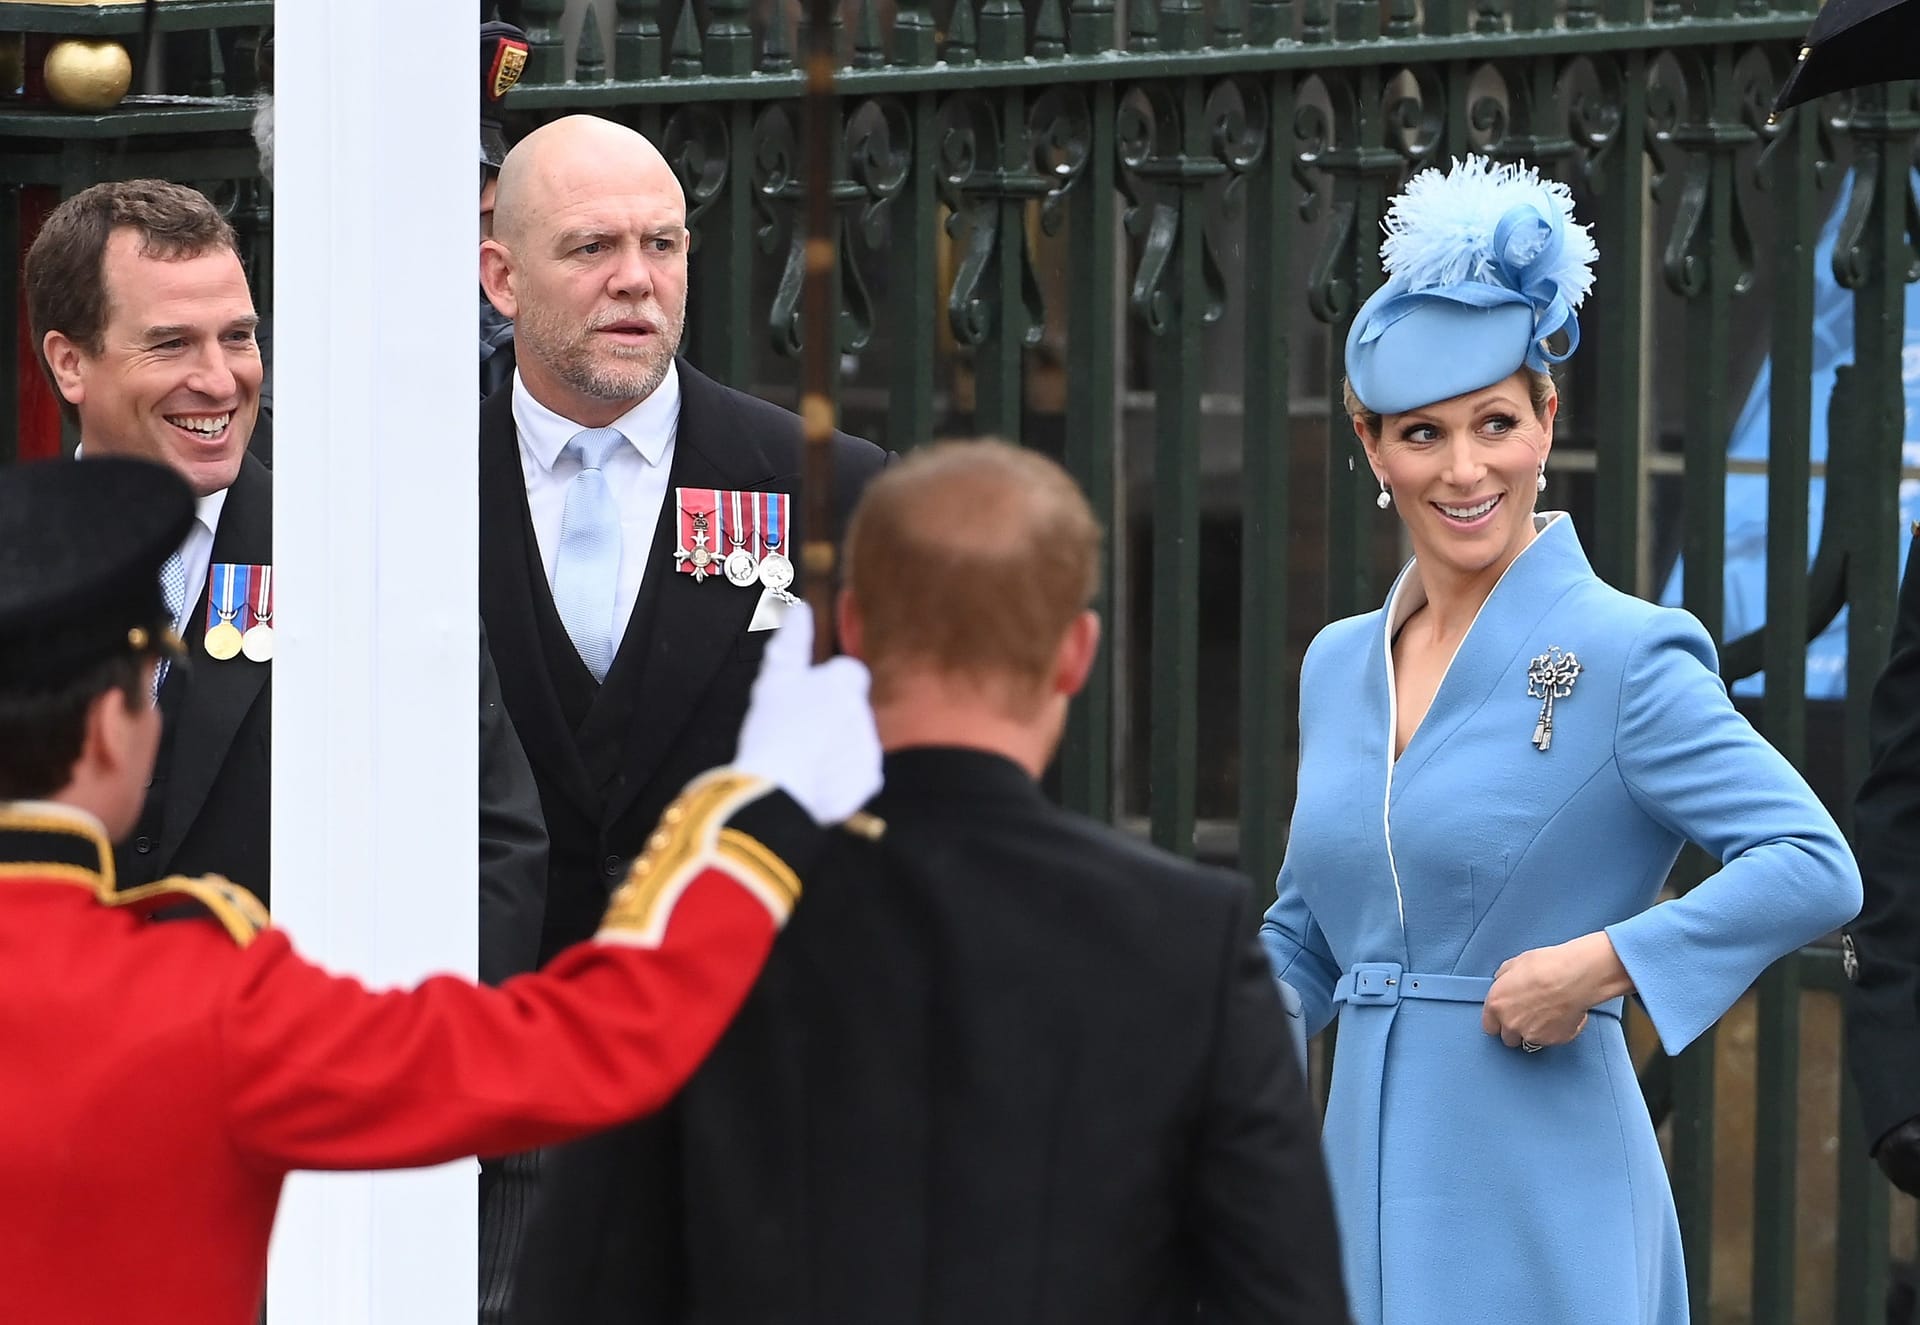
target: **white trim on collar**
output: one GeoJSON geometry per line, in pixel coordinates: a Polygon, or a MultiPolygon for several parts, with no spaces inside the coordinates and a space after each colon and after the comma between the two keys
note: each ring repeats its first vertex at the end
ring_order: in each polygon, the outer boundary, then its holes
{"type": "MultiPolygon", "coordinates": [[[[1386,603],[1386,635],[1390,640],[1414,613],[1427,604],[1428,597],[1419,573],[1417,559],[1410,559],[1393,586],[1386,603]]],[[[1538,543],[1540,535],[1553,525],[1567,518],[1565,511],[1536,512],[1532,517],[1535,537],[1507,567],[1507,572],[1538,543]]],[[[1507,574],[1503,570],[1501,580],[1507,574]]]]}

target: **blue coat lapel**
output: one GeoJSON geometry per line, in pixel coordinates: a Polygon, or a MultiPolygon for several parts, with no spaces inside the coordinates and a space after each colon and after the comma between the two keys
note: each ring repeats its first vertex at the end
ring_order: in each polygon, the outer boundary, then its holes
{"type": "MultiPolygon", "coordinates": [[[[1533,542],[1516,558],[1490,594],[1451,663],[1429,709],[1394,769],[1394,799],[1466,721],[1503,690],[1517,657],[1540,642],[1534,639],[1535,628],[1564,594],[1593,575],[1570,520],[1552,512],[1533,542]]],[[[1392,629],[1394,595],[1390,596],[1381,623],[1380,647],[1377,651],[1378,685],[1390,684],[1385,671],[1386,642],[1392,629]]],[[[1409,563],[1395,589],[1396,595],[1418,590],[1415,564],[1409,563]]],[[[1383,719],[1381,726],[1390,742],[1393,736],[1383,719]]]]}

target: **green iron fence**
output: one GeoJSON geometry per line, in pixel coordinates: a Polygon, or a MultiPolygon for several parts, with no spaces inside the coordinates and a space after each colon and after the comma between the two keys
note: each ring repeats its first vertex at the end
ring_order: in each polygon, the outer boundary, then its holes
{"type": "MultiPolygon", "coordinates": [[[[1376,245],[1387,200],[1410,171],[1470,151],[1527,159],[1570,183],[1603,253],[1581,352],[1567,374],[1547,503],[1573,512],[1597,569],[1618,586],[1649,593],[1684,552],[1686,604],[1723,637],[1727,443],[1737,406],[1762,360],[1771,363],[1767,628],[1722,645],[1728,679],[1766,672],[1755,722],[1808,773],[1840,817],[1863,771],[1866,693],[1887,649],[1897,571],[1905,283],[1920,274],[1920,211],[1909,186],[1920,108],[1905,84],[1769,122],[1765,110],[1810,14],[1750,0],[1066,0],[848,0],[839,32],[843,129],[838,151],[840,403],[847,426],[899,448],[936,435],[996,433],[1061,456],[1108,521],[1107,649],[1053,776],[1065,802],[1272,880],[1292,803],[1294,676],[1316,626],[1375,604],[1403,550],[1378,510],[1338,405],[1339,354],[1352,313],[1380,278],[1376,245]],[[1853,295],[1856,353],[1830,403],[1830,454],[1818,472],[1809,457],[1816,232],[1851,182],[1832,272],[1853,295]],[[1848,606],[1847,700],[1807,702],[1804,644],[1848,606]],[[1810,547],[1807,493],[1817,472],[1826,479],[1819,548],[1810,547]]],[[[1910,1254],[1912,1216],[1867,1164],[1839,1058],[1837,957],[1822,946],[1781,962],[1720,1030],[1671,1063],[1642,1043],[1646,1088],[1667,1140],[1699,1321],[1878,1322],[1890,1254],[1910,1254]]],[[[607,15],[559,0],[521,0],[534,54],[509,106],[523,124],[582,110],[629,122],[661,144],[686,185],[696,237],[688,352],[709,373],[777,399],[794,393],[801,263],[795,10],[784,0],[614,0],[607,15]]],[[[265,232],[267,207],[232,156],[244,110],[142,108],[76,121],[0,109],[0,186],[52,182],[69,191],[106,170],[222,181],[249,231],[265,232]],[[134,129],[131,148],[88,146],[134,129]]]]}

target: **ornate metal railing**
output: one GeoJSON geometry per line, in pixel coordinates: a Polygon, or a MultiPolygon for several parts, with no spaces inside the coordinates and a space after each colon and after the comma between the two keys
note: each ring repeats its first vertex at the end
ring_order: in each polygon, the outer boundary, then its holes
{"type": "MultiPolygon", "coordinates": [[[[850,0],[843,9],[836,310],[846,423],[897,448],[940,434],[999,433],[1062,456],[1108,519],[1111,640],[1054,776],[1066,802],[1272,879],[1293,803],[1293,677],[1316,626],[1375,603],[1402,549],[1378,510],[1338,406],[1339,351],[1353,310],[1380,278],[1376,238],[1387,199],[1411,170],[1470,150],[1527,159],[1570,183],[1603,253],[1582,349],[1566,377],[1547,502],[1571,511],[1603,576],[1651,594],[1683,553],[1685,603],[1724,638],[1728,473],[1762,468],[1769,482],[1764,629],[1723,644],[1728,678],[1766,674],[1751,714],[1841,814],[1864,768],[1865,693],[1886,651],[1899,553],[1905,284],[1920,271],[1920,211],[1908,183],[1920,114],[1911,87],[1869,91],[1770,123],[1765,110],[1809,13],[1745,0],[1065,0],[850,0]],[[1833,282],[1852,295],[1854,352],[1830,397],[1813,379],[1815,302],[1833,282]],[[1846,699],[1808,703],[1804,644],[1848,607],[1846,699]],[[1729,464],[1728,437],[1764,363],[1768,461],[1729,464]],[[1815,269],[1816,236],[1845,197],[1831,269],[1815,269]],[[1824,463],[1808,452],[1815,410],[1831,423],[1824,463]],[[1825,482],[1817,550],[1807,493],[1825,482]]],[[[1912,1223],[1865,1161],[1839,1055],[1836,956],[1817,947],[1779,964],[1722,1029],[1671,1064],[1651,1055],[1648,1090],[1667,1127],[1699,1320],[1878,1321],[1893,1225],[1905,1249],[1912,1223]]],[[[696,238],[688,352],[706,371],[777,398],[792,395],[800,330],[798,73],[788,0],[612,0],[611,7],[521,0],[534,54],[509,107],[524,123],[582,110],[631,122],[661,144],[686,185],[696,238]]],[[[85,120],[82,136],[62,139],[44,112],[0,112],[0,182],[76,185],[108,158],[76,145],[137,126],[113,167],[240,181],[234,117],[207,125],[229,156],[203,157],[200,127],[148,107],[85,120]]],[[[236,204],[257,227],[266,215],[235,188],[236,204]]]]}

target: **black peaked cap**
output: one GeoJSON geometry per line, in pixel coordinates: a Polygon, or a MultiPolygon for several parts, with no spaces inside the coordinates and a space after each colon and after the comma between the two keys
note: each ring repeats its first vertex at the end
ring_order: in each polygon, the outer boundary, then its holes
{"type": "Polygon", "coordinates": [[[116,656],[135,656],[163,648],[173,626],[160,589],[161,566],[183,541],[194,519],[195,501],[189,486],[168,467],[140,460],[105,457],[28,463],[0,468],[0,689],[54,688],[81,671],[116,656]]]}

